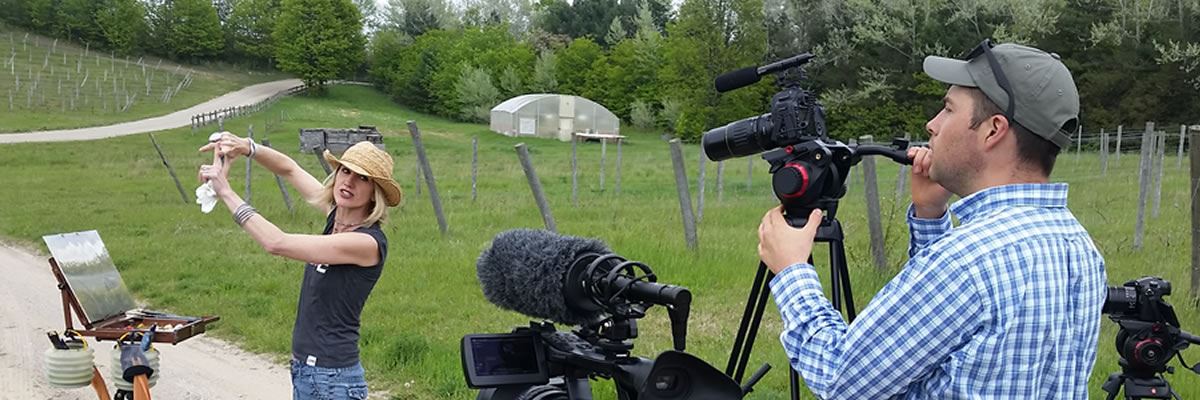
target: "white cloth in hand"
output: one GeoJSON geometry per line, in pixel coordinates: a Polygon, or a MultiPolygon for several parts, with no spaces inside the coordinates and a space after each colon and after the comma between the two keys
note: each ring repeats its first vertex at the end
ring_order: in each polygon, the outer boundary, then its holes
{"type": "Polygon", "coordinates": [[[195,203],[200,204],[202,213],[210,213],[214,208],[218,200],[215,191],[212,187],[211,182],[207,182],[197,187],[195,193],[197,198],[195,203]]]}

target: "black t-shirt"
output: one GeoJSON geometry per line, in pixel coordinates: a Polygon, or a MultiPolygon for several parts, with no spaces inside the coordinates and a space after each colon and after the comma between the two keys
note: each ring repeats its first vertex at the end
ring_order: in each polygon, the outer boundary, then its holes
{"type": "MultiPolygon", "coordinates": [[[[306,264],[301,288],[296,321],[293,332],[292,345],[293,358],[301,363],[327,368],[342,368],[352,366],[359,361],[359,351],[357,345],[359,337],[360,315],[366,300],[381,274],[387,254],[387,240],[378,222],[368,227],[361,227],[353,231],[369,234],[378,243],[379,259],[377,266],[368,267],[346,264],[342,265],[306,264]]],[[[336,210],[329,214],[323,234],[331,234],[336,210]]]]}

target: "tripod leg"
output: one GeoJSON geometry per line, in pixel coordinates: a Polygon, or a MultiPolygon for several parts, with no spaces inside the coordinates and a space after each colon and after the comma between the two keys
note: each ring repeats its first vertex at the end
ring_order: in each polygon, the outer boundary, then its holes
{"type": "Polygon", "coordinates": [[[134,400],[151,400],[151,397],[149,389],[148,378],[144,375],[139,375],[134,378],[134,400]]]}
{"type": "Polygon", "coordinates": [[[800,383],[799,375],[797,371],[789,365],[790,395],[790,399],[794,400],[798,400],[800,395],[799,391],[800,383]]]}
{"type": "Polygon", "coordinates": [[[769,293],[768,287],[768,283],[774,274],[767,272],[766,277],[758,288],[758,296],[754,312],[752,316],[753,322],[750,326],[744,346],[744,351],[741,355],[740,363],[733,378],[737,382],[741,383],[747,366],[758,330],[760,326],[769,293]]]}
{"type": "Polygon", "coordinates": [[[841,281],[840,285],[835,284],[835,289],[840,286],[845,303],[845,309],[847,321],[852,322],[856,317],[856,310],[853,299],[853,295],[845,252],[844,242],[835,240],[830,242],[830,249],[831,269],[835,269],[839,271],[837,275],[841,281]]]}
{"type": "Polygon", "coordinates": [[[94,366],[93,369],[93,375],[91,383],[92,386],[101,400],[110,400],[110,395],[107,389],[103,376],[98,370],[98,368],[94,366]]]}
{"type": "Polygon", "coordinates": [[[760,262],[757,273],[753,282],[736,338],[727,366],[726,375],[734,378],[736,382],[741,382],[741,376],[744,372],[746,361],[750,352],[749,346],[743,350],[744,345],[753,341],[754,336],[752,332],[747,339],[747,333],[751,330],[756,331],[758,325],[761,321],[761,312],[758,313],[758,318],[754,317],[761,289],[765,286],[768,270],[764,263],[760,262]],[[750,329],[752,324],[754,328],[750,329]]]}

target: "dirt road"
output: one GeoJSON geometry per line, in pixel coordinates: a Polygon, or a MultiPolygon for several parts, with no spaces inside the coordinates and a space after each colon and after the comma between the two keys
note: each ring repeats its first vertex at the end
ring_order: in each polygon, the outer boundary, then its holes
{"type": "Polygon", "coordinates": [[[224,95],[184,110],[161,116],[106,126],[21,133],[0,133],[0,144],[9,143],[42,142],[75,141],[99,139],[189,126],[193,115],[210,112],[228,107],[254,104],[275,94],[303,84],[299,79],[288,79],[254,85],[224,95]]]}
{"type": "MultiPolygon", "coordinates": [[[[0,318],[0,389],[0,399],[35,399],[96,400],[95,392],[89,387],[77,389],[58,389],[49,387],[43,375],[43,352],[51,346],[44,333],[49,330],[62,331],[64,327],[60,297],[47,263],[47,256],[34,255],[28,251],[0,244],[0,318]]],[[[225,399],[291,399],[290,375],[286,366],[273,363],[261,356],[244,352],[221,340],[200,336],[175,345],[158,345],[161,354],[160,379],[151,392],[155,399],[187,400],[194,399],[218,400],[225,399]]],[[[89,338],[89,344],[97,348],[96,363],[105,375],[110,391],[115,391],[108,371],[112,342],[97,343],[89,338]]]]}

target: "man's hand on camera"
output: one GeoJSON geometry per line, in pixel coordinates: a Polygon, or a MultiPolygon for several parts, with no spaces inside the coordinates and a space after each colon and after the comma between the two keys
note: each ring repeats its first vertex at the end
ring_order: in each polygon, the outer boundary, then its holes
{"type": "Polygon", "coordinates": [[[772,272],[778,274],[785,268],[796,263],[807,262],[811,254],[817,230],[822,220],[822,212],[818,209],[814,209],[808,217],[806,225],[800,230],[789,225],[784,218],[782,206],[777,206],[766,213],[763,218],[758,231],[760,242],[758,248],[760,258],[772,272]]]}
{"type": "Polygon", "coordinates": [[[913,147],[908,150],[908,157],[913,160],[911,171],[911,191],[914,210],[918,218],[933,219],[941,218],[947,210],[947,204],[952,194],[930,178],[929,172],[932,165],[932,150],[924,147],[913,147]]]}

